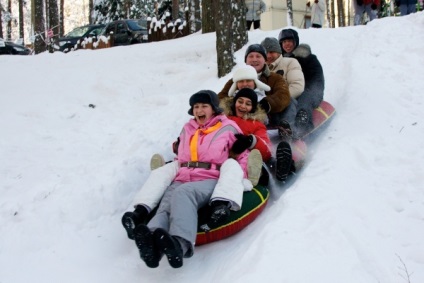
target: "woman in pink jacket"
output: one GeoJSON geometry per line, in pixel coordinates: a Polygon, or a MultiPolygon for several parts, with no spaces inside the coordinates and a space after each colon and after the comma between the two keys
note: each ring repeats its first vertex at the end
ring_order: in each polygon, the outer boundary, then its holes
{"type": "MultiPolygon", "coordinates": [[[[179,165],[176,176],[171,184],[167,188],[156,213],[147,225],[141,224],[134,228],[134,239],[139,250],[140,256],[145,262],[148,267],[157,267],[162,256],[166,255],[171,266],[177,268],[183,266],[183,257],[192,257],[197,231],[198,209],[208,204],[220,175],[220,167],[230,157],[230,150],[236,139],[235,134],[242,132],[235,123],[222,114],[222,110],[219,106],[218,96],[211,90],[203,90],[192,95],[189,102],[191,107],[187,113],[195,117],[184,125],[180,135],[177,158],[179,165]]],[[[245,151],[235,157],[243,170],[246,178],[246,170],[248,153],[245,151]]]]}

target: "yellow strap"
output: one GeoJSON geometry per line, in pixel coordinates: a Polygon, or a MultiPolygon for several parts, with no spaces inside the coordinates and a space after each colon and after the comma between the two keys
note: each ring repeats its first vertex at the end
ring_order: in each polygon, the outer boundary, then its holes
{"type": "Polygon", "coordinates": [[[191,161],[195,161],[194,162],[198,161],[197,146],[199,137],[199,133],[201,132],[206,135],[214,131],[215,131],[221,127],[222,123],[220,120],[218,123],[213,126],[203,130],[204,129],[197,129],[190,143],[190,149],[191,157],[191,161]]]}
{"type": "Polygon", "coordinates": [[[323,114],[326,119],[330,118],[329,117],[329,115],[320,107],[314,109],[316,110],[322,114],[323,114]]]}
{"type": "Polygon", "coordinates": [[[260,198],[261,199],[261,203],[262,203],[266,200],[262,197],[264,196],[255,188],[253,188],[253,191],[257,193],[257,194],[260,198]]]}

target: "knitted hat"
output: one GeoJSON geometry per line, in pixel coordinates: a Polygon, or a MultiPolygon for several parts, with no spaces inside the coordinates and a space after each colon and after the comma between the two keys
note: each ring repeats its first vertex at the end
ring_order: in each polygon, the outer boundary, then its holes
{"type": "Polygon", "coordinates": [[[295,49],[298,45],[299,47],[299,37],[297,31],[296,31],[292,29],[283,29],[280,33],[278,39],[281,46],[282,41],[286,39],[293,39],[294,41],[295,46],[294,47],[295,49]]]}
{"type": "Polygon", "coordinates": [[[193,106],[197,103],[201,103],[210,104],[214,110],[215,114],[221,114],[223,111],[223,109],[219,107],[219,99],[216,93],[210,90],[201,90],[190,97],[189,103],[191,107],[188,111],[188,114],[194,116],[193,111],[193,106]]]}
{"type": "Polygon", "coordinates": [[[247,56],[252,52],[257,52],[261,54],[265,59],[266,60],[267,60],[267,56],[266,51],[262,45],[258,44],[251,44],[247,49],[245,55],[245,61],[246,63],[247,56]]]}
{"type": "Polygon", "coordinates": [[[282,51],[281,46],[279,42],[276,38],[272,37],[266,37],[261,43],[261,44],[265,49],[268,52],[275,52],[281,54],[282,54],[282,51]]]}
{"type": "Polygon", "coordinates": [[[229,90],[228,95],[229,96],[234,96],[234,94],[237,88],[237,82],[241,80],[253,80],[256,86],[256,88],[258,88],[265,91],[270,91],[270,87],[266,84],[262,82],[258,79],[258,75],[254,67],[250,66],[251,65],[246,65],[236,70],[233,75],[233,83],[229,90]]]}
{"type": "Polygon", "coordinates": [[[233,110],[233,113],[235,113],[235,106],[236,100],[240,97],[244,97],[250,99],[252,103],[252,108],[250,112],[250,113],[254,113],[256,111],[258,102],[258,98],[256,93],[254,90],[247,88],[243,88],[237,92],[233,100],[232,106],[233,110]]]}

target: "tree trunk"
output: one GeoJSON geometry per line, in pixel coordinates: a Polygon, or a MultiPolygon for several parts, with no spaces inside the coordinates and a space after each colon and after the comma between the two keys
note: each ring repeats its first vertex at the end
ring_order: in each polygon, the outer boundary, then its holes
{"type": "Polygon", "coordinates": [[[172,18],[174,21],[179,18],[179,0],[172,0],[172,18]]]}
{"type": "Polygon", "coordinates": [[[232,69],[235,64],[234,58],[233,56],[234,52],[233,47],[233,35],[231,29],[228,27],[232,27],[233,21],[235,18],[232,13],[233,12],[232,7],[231,1],[223,0],[217,0],[217,9],[215,9],[215,16],[216,38],[217,64],[218,62],[218,77],[222,77],[229,73],[232,69]]]}
{"type": "Polygon", "coordinates": [[[44,20],[43,1],[41,0],[32,0],[32,19],[34,30],[35,41],[34,42],[34,48],[35,54],[37,54],[45,51],[46,50],[46,46],[44,40],[44,33],[45,29],[44,20]]]}
{"type": "Polygon", "coordinates": [[[9,14],[9,18],[7,22],[7,30],[6,35],[7,40],[11,40],[12,39],[11,34],[12,36],[12,17],[11,19],[12,13],[12,9],[11,0],[8,0],[8,10],[7,10],[9,14]]]}
{"type": "Polygon", "coordinates": [[[24,38],[24,22],[23,5],[23,0],[19,0],[18,4],[19,14],[19,37],[22,38],[22,44],[25,45],[24,38]]]}
{"type": "Polygon", "coordinates": [[[338,15],[339,19],[338,18],[339,27],[345,27],[345,13],[343,0],[337,0],[338,11],[338,15]]]}
{"type": "MultiPolygon", "coordinates": [[[[89,24],[93,24],[93,21],[92,16],[94,7],[93,0],[89,0],[89,9],[88,22],[89,24]]],[[[61,2],[64,0],[60,0],[61,2]]]]}
{"type": "Polygon", "coordinates": [[[287,0],[287,6],[288,12],[287,25],[289,26],[293,26],[293,13],[292,0],[287,0]]]}
{"type": "Polygon", "coordinates": [[[3,8],[0,2],[0,38],[3,38],[3,32],[2,17],[3,8]]]}
{"type": "Polygon", "coordinates": [[[234,33],[233,36],[234,42],[233,41],[234,46],[233,47],[235,52],[241,49],[248,41],[248,35],[246,21],[246,11],[245,0],[234,0],[236,1],[231,1],[234,3],[233,8],[233,18],[234,18],[232,31],[233,29],[234,33]]]}
{"type": "Polygon", "coordinates": [[[201,26],[202,18],[201,20],[200,5],[200,1],[198,0],[189,0],[189,5],[190,17],[189,15],[190,23],[190,33],[194,33],[198,31],[202,28],[201,26]]]}
{"type": "Polygon", "coordinates": [[[334,0],[329,0],[330,2],[330,8],[331,6],[330,12],[331,10],[330,19],[330,27],[333,28],[335,27],[335,9],[334,0]]]}
{"type": "Polygon", "coordinates": [[[215,6],[214,8],[216,0],[203,0],[202,3],[202,33],[216,32],[215,23],[215,10],[216,12],[215,6]]]}
{"type": "Polygon", "coordinates": [[[58,5],[57,0],[48,0],[49,4],[49,28],[53,30],[55,36],[56,34],[56,37],[59,32],[59,16],[58,5]]]}
{"type": "Polygon", "coordinates": [[[60,6],[59,23],[59,37],[61,37],[65,34],[64,27],[64,0],[60,0],[59,4],[60,6]]]}

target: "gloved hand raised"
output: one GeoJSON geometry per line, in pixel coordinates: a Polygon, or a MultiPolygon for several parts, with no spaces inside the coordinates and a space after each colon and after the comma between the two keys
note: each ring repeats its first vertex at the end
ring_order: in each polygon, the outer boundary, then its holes
{"type": "Polygon", "coordinates": [[[271,109],[270,105],[266,99],[261,99],[259,103],[262,109],[267,113],[269,113],[271,109]]]}
{"type": "Polygon", "coordinates": [[[251,146],[253,142],[253,136],[251,135],[235,134],[235,136],[237,139],[234,143],[232,147],[232,152],[234,152],[236,154],[240,154],[251,146]]]}

